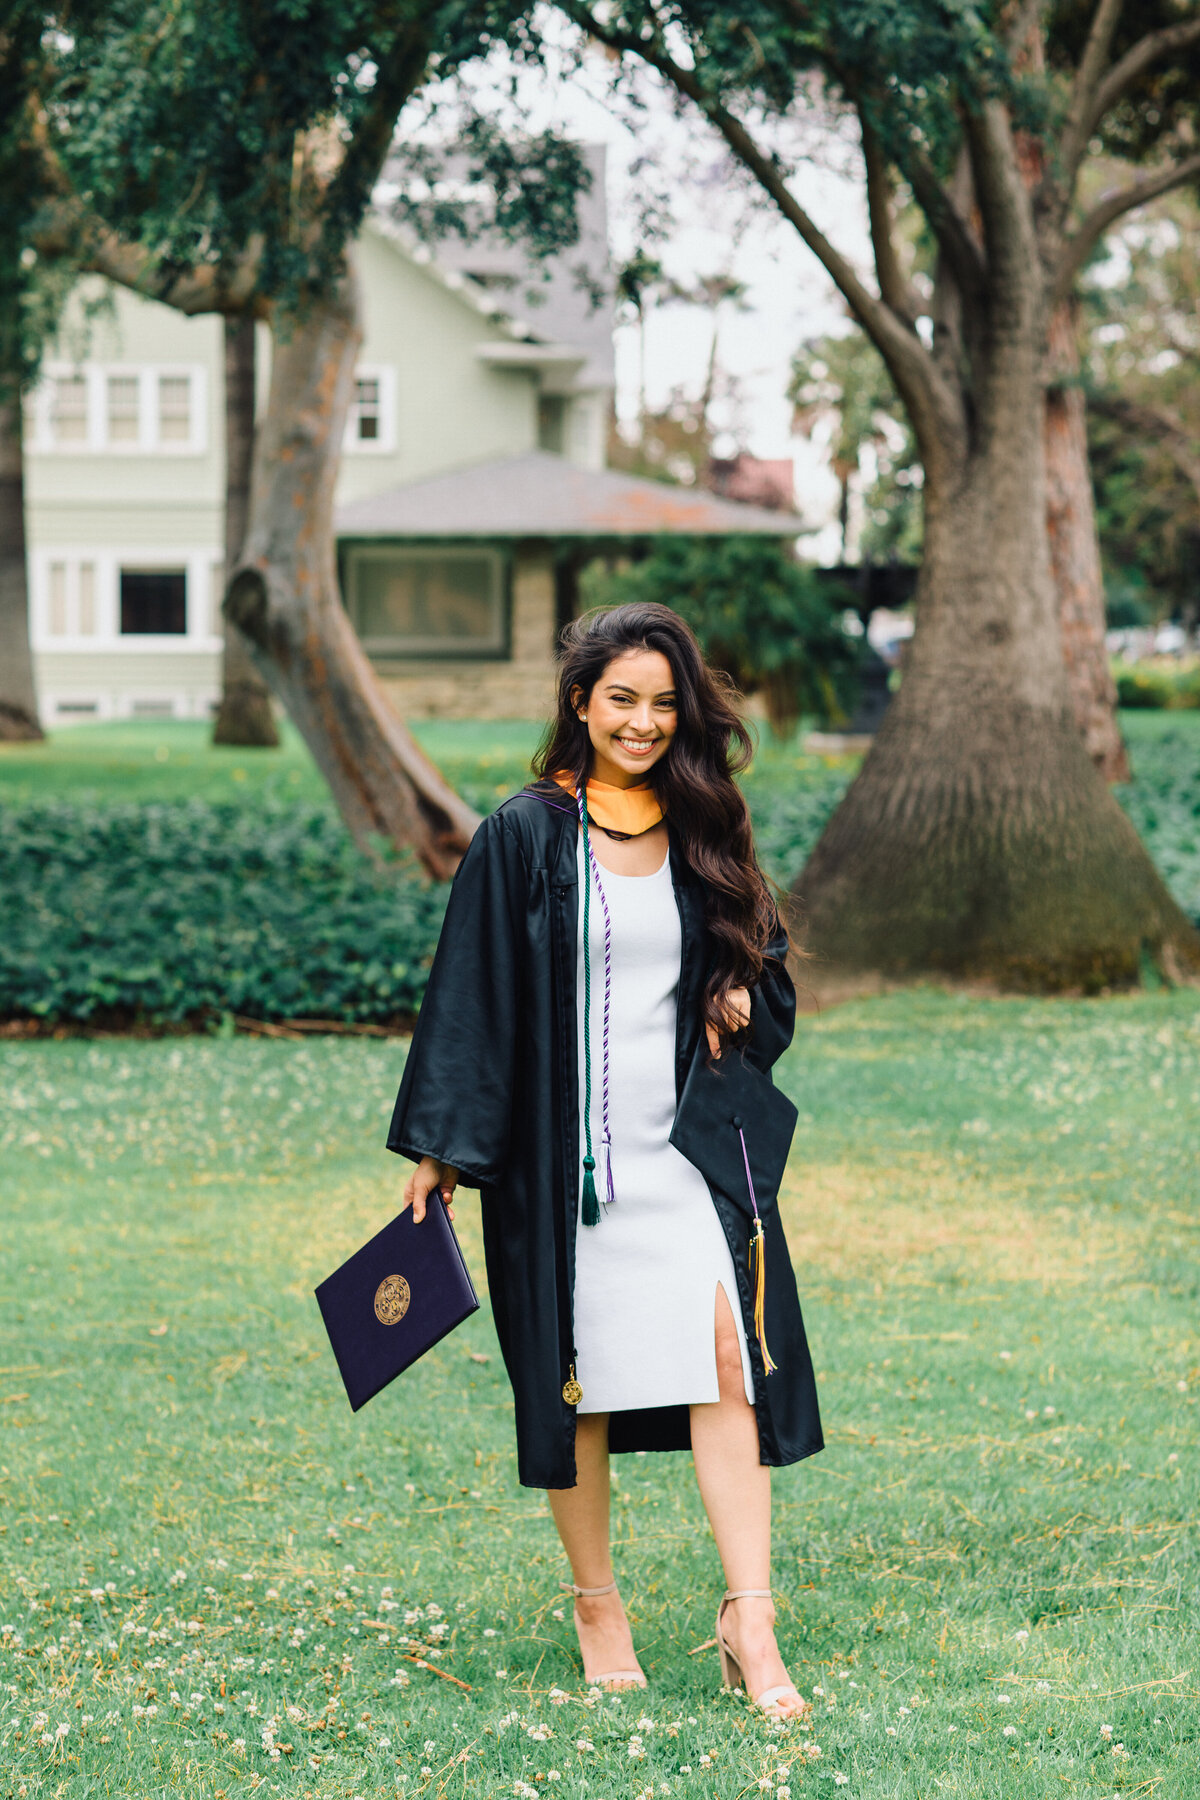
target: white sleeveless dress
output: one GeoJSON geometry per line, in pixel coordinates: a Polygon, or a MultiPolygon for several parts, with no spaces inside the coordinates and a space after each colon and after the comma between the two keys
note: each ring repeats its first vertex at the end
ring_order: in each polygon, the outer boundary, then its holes
{"type": "MultiPolygon", "coordinates": [[[[746,1398],[753,1404],[752,1378],[730,1249],[702,1174],[667,1141],[675,1116],[676,1001],[683,942],[668,858],[654,875],[639,878],[600,870],[612,926],[609,1108],[614,1204],[601,1207],[601,1221],[592,1228],[577,1222],[574,1308],[577,1377],[583,1391],[579,1414],[718,1401],[714,1317],[717,1287],[724,1287],[739,1336],[746,1398]]],[[[593,881],[590,903],[591,973],[591,1117],[596,1189],[603,1203],[606,1187],[602,1118],[604,976],[604,913],[593,881]]],[[[578,861],[580,888],[577,970],[579,1037],[580,1156],[583,1152],[584,1056],[583,886],[586,876],[581,836],[578,861]]]]}

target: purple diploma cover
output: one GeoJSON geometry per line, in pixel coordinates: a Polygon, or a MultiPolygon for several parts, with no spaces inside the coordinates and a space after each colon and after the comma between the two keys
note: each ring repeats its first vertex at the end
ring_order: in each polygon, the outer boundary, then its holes
{"type": "Polygon", "coordinates": [[[356,1411],[409,1366],[479,1308],[479,1302],[444,1204],[436,1191],[430,1195],[424,1220],[417,1226],[408,1207],[314,1290],[352,1409],[356,1411]]]}

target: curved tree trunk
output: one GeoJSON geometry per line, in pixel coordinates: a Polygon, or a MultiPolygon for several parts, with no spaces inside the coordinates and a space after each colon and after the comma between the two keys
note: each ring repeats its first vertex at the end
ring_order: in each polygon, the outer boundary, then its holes
{"type": "MultiPolygon", "coordinates": [[[[249,312],[224,318],[225,434],[226,481],[224,551],[226,588],[239,559],[249,517],[255,426],[256,370],[254,317],[249,312]]],[[[278,747],[279,737],[271,707],[269,688],[255,665],[249,644],[229,617],[224,618],[221,703],[214,723],[213,743],[241,747],[278,747]]]]}
{"type": "Polygon", "coordinates": [[[795,885],[802,935],[827,971],[875,970],[898,976],[930,970],[1018,989],[1089,992],[1135,982],[1147,954],[1169,975],[1200,972],[1200,939],[1167,892],[1128,820],[1096,772],[1074,722],[1063,666],[1058,612],[1044,525],[1043,402],[1032,353],[1021,344],[991,358],[987,417],[979,419],[971,451],[940,480],[926,481],[925,557],[917,601],[917,623],[902,682],[873,747],[795,885]]]}
{"type": "Polygon", "coordinates": [[[44,736],[39,720],[30,638],[23,480],[23,419],[19,387],[15,382],[0,388],[0,741],[36,741],[44,736]]]}
{"type": "Polygon", "coordinates": [[[333,530],[334,487],[361,337],[356,279],[348,272],[334,293],[318,300],[275,341],[269,402],[256,442],[250,521],[240,561],[225,599],[225,611],[251,642],[256,663],[309,746],[355,839],[366,846],[377,834],[396,846],[412,849],[430,873],[443,879],[453,873],[479,819],[454,792],[394,714],[343,608],[338,591],[333,530]]]}
{"type": "Polygon", "coordinates": [[[1131,771],[1116,716],[1116,689],[1108,663],[1104,591],[1087,441],[1086,402],[1080,380],[1080,361],[1073,305],[1065,305],[1054,312],[1049,331],[1049,386],[1046,403],[1047,524],[1052,570],[1058,597],[1064,662],[1074,715],[1088,752],[1099,771],[1109,782],[1128,781],[1131,771]]]}

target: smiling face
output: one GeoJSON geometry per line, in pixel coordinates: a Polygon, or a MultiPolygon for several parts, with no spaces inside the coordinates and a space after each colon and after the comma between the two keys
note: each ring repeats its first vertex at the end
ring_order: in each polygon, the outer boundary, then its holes
{"type": "Polygon", "coordinates": [[[592,777],[616,787],[629,787],[645,780],[651,767],[666,754],[677,727],[675,683],[670,663],[663,653],[647,649],[626,651],[609,663],[588,697],[575,693],[576,713],[586,725],[593,751],[592,777]]]}

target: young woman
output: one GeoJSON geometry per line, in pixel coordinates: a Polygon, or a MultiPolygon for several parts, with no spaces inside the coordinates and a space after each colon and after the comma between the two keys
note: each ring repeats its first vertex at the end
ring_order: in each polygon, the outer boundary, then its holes
{"type": "Polygon", "coordinates": [[[765,1332],[749,1276],[746,1226],[668,1140],[691,1064],[732,1049],[764,1073],[791,1041],[796,999],[785,965],[787,942],[755,858],[746,805],[731,775],[749,761],[750,743],[723,677],[708,668],[689,628],[666,607],[634,603],[582,619],[564,632],[556,713],[534,765],[538,779],[482,823],[457,874],[387,1143],[418,1164],[404,1191],[419,1223],[435,1189],[449,1206],[457,1184],[479,1187],[490,1298],[514,1398],[520,1481],[545,1489],[571,1569],[585,1679],[611,1688],[645,1685],[612,1573],[609,1545],[609,1451],[689,1449],[728,1585],[716,1624],[723,1676],[776,1718],[806,1712],[776,1647],[770,1585],[770,1471],[822,1448],[813,1375],[778,1211],[766,1218],[765,1332]]]}

